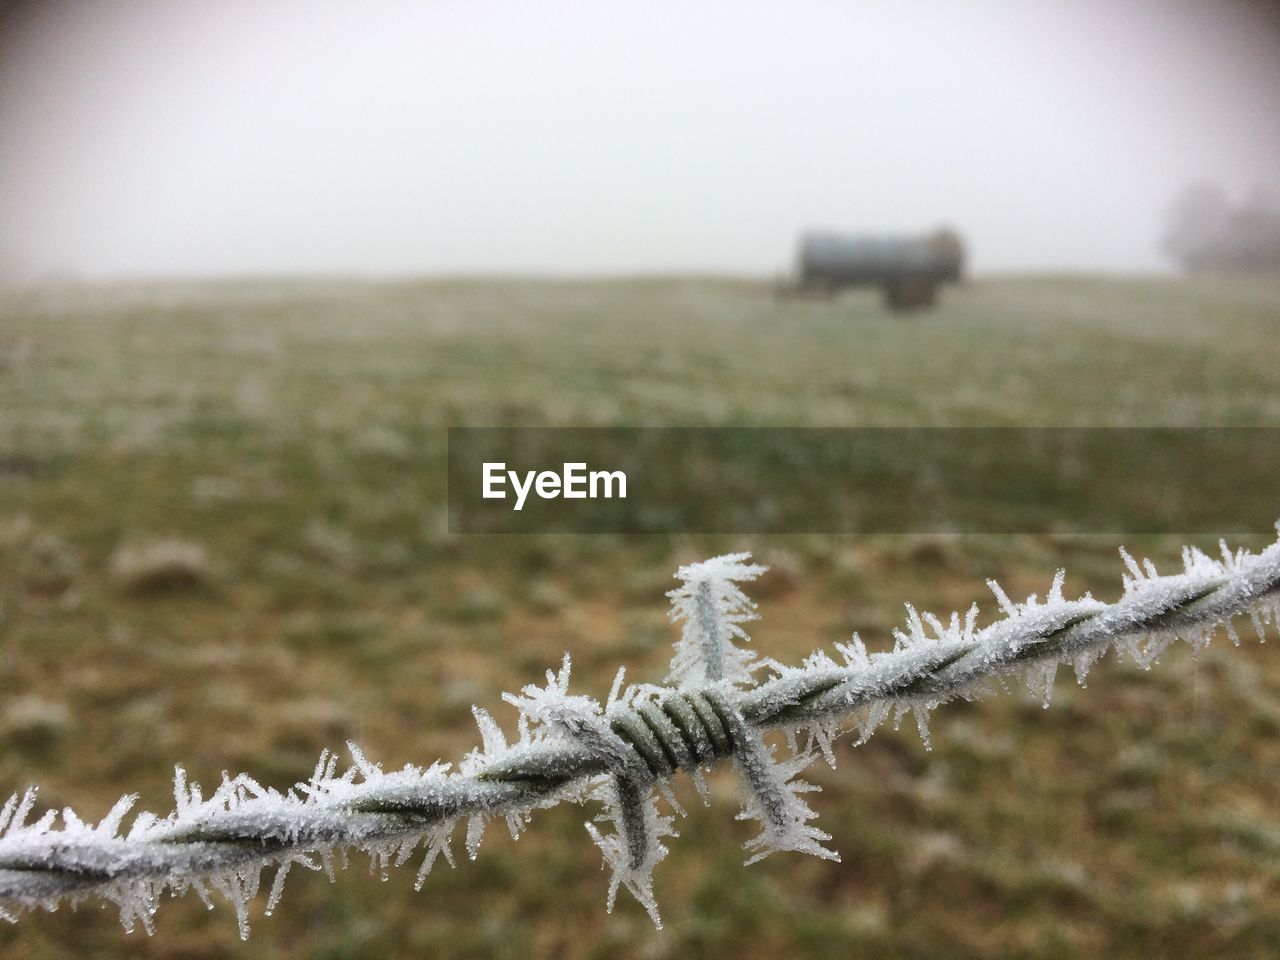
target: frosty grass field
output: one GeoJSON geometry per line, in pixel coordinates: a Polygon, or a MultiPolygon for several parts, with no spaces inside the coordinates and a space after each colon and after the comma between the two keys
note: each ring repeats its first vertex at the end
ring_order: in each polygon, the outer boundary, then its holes
{"type": "MultiPolygon", "coordinates": [[[[386,769],[458,757],[474,745],[473,702],[509,725],[497,695],[535,681],[571,649],[575,690],[603,697],[620,662],[634,681],[662,679],[676,635],[662,603],[676,564],[740,548],[774,568],[752,588],[764,618],[751,631],[760,650],[787,663],[860,632],[871,650],[887,648],[905,602],[943,615],[968,606],[993,576],[1016,598],[1047,590],[1057,566],[1068,568],[1067,592],[1116,599],[1121,568],[1113,537],[449,537],[444,522],[444,427],[487,424],[996,425],[1278,425],[1280,284],[1262,282],[1046,278],[983,281],[948,295],[939,311],[904,320],[886,315],[871,294],[826,302],[776,301],[768,284],[715,280],[232,283],[9,293],[0,298],[0,631],[8,668],[0,674],[0,793],[40,784],[40,804],[99,819],[124,791],[141,791],[140,808],[168,811],[174,762],[211,785],[225,768],[279,788],[309,777],[320,750],[354,738],[386,769]]],[[[473,956],[827,956],[852,949],[893,956],[1269,955],[1279,948],[1280,825],[1273,808],[1280,762],[1280,668],[1268,647],[1217,642],[1195,660],[1178,648],[1152,674],[1109,658],[1082,691],[1060,677],[1051,712],[1021,694],[941,708],[928,754],[912,729],[837,748],[839,769],[806,771],[825,791],[813,801],[843,863],[780,855],[744,869],[733,777],[712,775],[708,810],[680,786],[689,813],[656,873],[666,926],[660,935],[631,899],[603,913],[607,877],[581,824],[593,811],[566,804],[540,813],[517,845],[493,829],[478,860],[435,870],[417,895],[407,867],[384,886],[356,862],[335,883],[296,869],[275,914],[254,913],[253,952],[288,957],[430,954],[473,956]]],[[[234,917],[189,897],[164,905],[155,938],[121,933],[113,908],[30,915],[0,933],[6,955],[205,956],[239,949],[234,917]]],[[[1172,569],[1183,538],[1128,537],[1128,547],[1172,569]]],[[[1236,540],[1256,551],[1272,537],[1236,540]]]]}

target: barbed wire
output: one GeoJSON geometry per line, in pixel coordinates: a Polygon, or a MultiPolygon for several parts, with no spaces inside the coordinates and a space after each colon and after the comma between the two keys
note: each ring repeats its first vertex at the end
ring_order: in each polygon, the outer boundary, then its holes
{"type": "Polygon", "coordinates": [[[783,849],[836,859],[802,794],[817,789],[797,777],[819,754],[834,765],[832,743],[852,720],[862,743],[891,715],[913,714],[928,749],[928,714],[949,699],[981,697],[1003,678],[1020,674],[1047,708],[1058,666],[1071,665],[1080,683],[1096,660],[1115,647],[1146,668],[1178,638],[1199,650],[1222,628],[1238,644],[1233,618],[1248,615],[1260,639],[1280,617],[1280,540],[1258,554],[1223,549],[1220,560],[1184,547],[1182,573],[1161,576],[1149,560],[1139,564],[1125,553],[1124,595],[1116,602],[1065,598],[1060,570],[1045,598],[1014,603],[991,581],[1003,618],[977,628],[977,605],[945,622],[911,608],[889,652],[869,653],[858,637],[837,646],[835,658],[819,650],[794,667],[753,656],[742,624],[755,618],[755,605],[738,586],[765,571],[740,553],[679,568],[671,618],[684,622],[667,685],[623,685],[621,670],[605,703],[568,691],[570,657],[540,685],[502,696],[518,710],[517,737],[512,743],[486,711],[473,707],[483,744],[455,766],[444,763],[385,772],[349,743],[353,763],[340,774],[336,754],[323,752],[310,780],[281,793],[243,774],[224,778],[207,799],[179,766],[174,779],[175,810],[164,817],[142,812],[123,834],[120,829],[137,796],[124,796],[99,824],[87,824],[70,809],[48,812],[31,822],[37,791],[11,796],[0,813],[0,913],[14,921],[20,911],[99,897],[117,904],[126,931],[140,923],[149,933],[160,898],[195,891],[209,906],[216,891],[235,907],[242,936],[247,937],[249,902],[258,894],[264,868],[277,867],[265,909],[272,913],[292,866],[332,872],[355,849],[370,855],[374,868],[384,872],[424,849],[417,888],[441,855],[452,865],[451,837],[466,818],[465,849],[474,859],[488,822],[500,816],[517,837],[534,810],[565,802],[600,801],[611,832],[586,824],[613,872],[607,907],[624,885],[660,925],[651,876],[681,808],[668,783],[679,772],[689,774],[706,802],[703,772],[729,760],[741,775],[744,818],[760,821],[761,833],[748,842],[749,863],[783,849]],[[778,760],[778,744],[764,735],[782,730],[787,752],[778,760]],[[660,813],[654,793],[663,794],[672,814],[660,813]]]}

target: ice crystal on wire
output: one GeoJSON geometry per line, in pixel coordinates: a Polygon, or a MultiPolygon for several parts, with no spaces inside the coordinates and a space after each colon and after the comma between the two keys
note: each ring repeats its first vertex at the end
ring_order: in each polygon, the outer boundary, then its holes
{"type": "Polygon", "coordinates": [[[970,655],[977,647],[975,631],[977,605],[971,606],[963,619],[954,611],[946,623],[930,612],[920,612],[912,604],[904,604],[907,614],[905,628],[893,629],[894,646],[891,652],[868,655],[856,634],[851,644],[839,647],[850,671],[861,678],[866,692],[877,691],[866,706],[855,714],[859,732],[858,744],[865,743],[892,714],[895,729],[908,713],[913,717],[925,749],[932,750],[928,722],[929,713],[945,699],[931,688],[906,680],[931,674],[970,655]]]}
{"type": "MultiPolygon", "coordinates": [[[[1231,620],[1232,608],[1216,614],[1204,613],[1197,617],[1180,618],[1172,613],[1177,609],[1207,602],[1209,596],[1229,589],[1234,581],[1236,588],[1268,566],[1260,561],[1275,550],[1274,546],[1257,558],[1242,550],[1234,552],[1221,540],[1219,546],[1221,559],[1214,559],[1196,547],[1183,547],[1183,572],[1178,574],[1161,575],[1152,560],[1136,561],[1124,548],[1120,552],[1128,572],[1123,579],[1126,599],[1144,599],[1156,614],[1167,613],[1149,628],[1126,633],[1116,638],[1114,646],[1128,654],[1140,666],[1148,670],[1177,639],[1186,640],[1198,656],[1221,627],[1233,643],[1239,645],[1240,639],[1231,620]]],[[[1265,623],[1275,622],[1279,592],[1273,589],[1262,596],[1245,611],[1260,639],[1265,638],[1265,623]]]]}
{"type": "Polygon", "coordinates": [[[680,567],[675,575],[683,584],[666,595],[672,600],[670,617],[673,622],[683,621],[682,635],[677,642],[668,680],[680,685],[697,685],[724,680],[734,683],[747,683],[751,678],[749,667],[754,657],[753,652],[736,644],[735,640],[750,641],[741,624],[757,619],[754,604],[736,584],[754,580],[768,568],[749,563],[750,552],[717,556],[709,560],[680,567]]]}
{"type": "Polygon", "coordinates": [[[546,686],[531,684],[524,686],[519,695],[504,693],[503,699],[516,708],[527,721],[540,726],[539,734],[548,732],[565,735],[572,735],[581,731],[591,718],[598,717],[601,712],[599,703],[589,696],[567,694],[571,665],[570,655],[565,652],[559,672],[546,670],[546,686]]]}

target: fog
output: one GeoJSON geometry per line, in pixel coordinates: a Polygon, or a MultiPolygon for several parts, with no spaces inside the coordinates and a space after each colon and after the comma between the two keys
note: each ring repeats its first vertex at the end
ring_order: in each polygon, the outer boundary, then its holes
{"type": "Polygon", "coordinates": [[[48,2],[5,7],[0,45],[0,276],[21,280],[60,276],[305,273],[614,273],[668,271],[779,272],[789,264],[802,227],[915,231],[950,222],[967,237],[977,271],[1164,269],[1159,243],[1162,215],[1180,186],[1207,177],[1234,191],[1271,187],[1280,173],[1280,22],[1265,3],[1081,0],[1057,2],[655,3],[361,3],[110,0],[96,3],[48,2]]]}

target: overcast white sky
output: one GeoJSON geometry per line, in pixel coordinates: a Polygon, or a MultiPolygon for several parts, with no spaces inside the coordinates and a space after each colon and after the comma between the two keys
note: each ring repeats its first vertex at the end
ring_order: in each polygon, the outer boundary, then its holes
{"type": "Polygon", "coordinates": [[[919,231],[949,221],[968,236],[977,270],[1071,269],[1150,270],[1164,265],[1157,247],[1163,212],[1176,188],[1192,178],[1215,178],[1234,192],[1280,180],[1280,22],[1267,3],[1179,0],[860,0],[856,2],[324,2],[320,0],[45,0],[6,8],[0,39],[0,275],[109,274],[780,271],[790,264],[797,232],[805,227],[919,231]]]}

